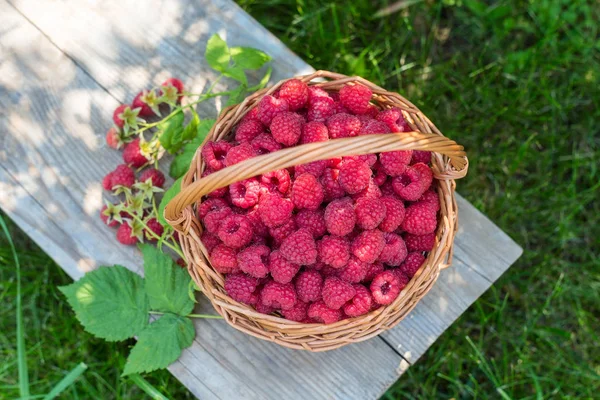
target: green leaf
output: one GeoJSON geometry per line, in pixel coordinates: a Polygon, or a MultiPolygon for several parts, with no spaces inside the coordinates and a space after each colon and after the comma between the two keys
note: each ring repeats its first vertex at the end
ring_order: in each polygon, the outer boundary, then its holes
{"type": "Polygon", "coordinates": [[[123,376],[135,373],[139,373],[150,372],[159,369],[165,368],[178,359],[182,350],[192,344],[195,334],[194,326],[190,319],[172,314],[165,314],[159,319],[151,324],[139,334],[137,342],[131,351],[124,369],[123,376]]]}
{"type": "Polygon", "coordinates": [[[175,179],[177,179],[184,175],[188,170],[190,166],[194,153],[185,151],[185,148],[189,145],[185,145],[183,153],[177,155],[173,160],[170,166],[169,175],[175,179]]]}
{"type": "Polygon", "coordinates": [[[183,144],[183,131],[184,113],[180,110],[170,118],[160,123],[158,126],[160,132],[159,140],[162,146],[171,154],[175,153],[183,144]]]}
{"type": "Polygon", "coordinates": [[[88,273],[84,277],[70,285],[59,287],[74,311],[78,319],[87,331],[97,337],[110,341],[118,341],[133,337],[145,328],[148,324],[149,301],[144,290],[144,281],[140,276],[120,265],[115,265],[111,267],[101,267],[88,273]]]}
{"type": "Polygon", "coordinates": [[[161,251],[152,245],[144,244],[140,244],[139,247],[142,252],[144,260],[145,289],[149,300],[151,309],[162,312],[167,312],[185,316],[191,313],[195,303],[189,299],[187,292],[189,283],[191,279],[188,273],[178,266],[171,257],[161,251]]]}
{"type": "Polygon", "coordinates": [[[85,371],[88,367],[85,363],[81,362],[75,367],[60,381],[56,384],[50,392],[43,397],[43,400],[52,400],[58,396],[72,385],[85,371]]]}
{"type": "Polygon", "coordinates": [[[200,121],[200,119],[198,115],[195,110],[192,109],[192,113],[193,117],[183,130],[182,137],[183,141],[188,141],[192,140],[196,137],[197,133],[197,128],[200,121]]]}
{"type": "Polygon", "coordinates": [[[246,47],[232,47],[230,50],[230,54],[234,61],[236,66],[244,69],[248,69],[255,70],[260,68],[267,62],[271,60],[271,57],[267,54],[257,49],[246,47]]]}
{"type": "Polygon", "coordinates": [[[163,225],[168,226],[168,224],[164,217],[164,210],[169,201],[173,199],[181,190],[181,184],[182,178],[178,178],[173,184],[165,193],[162,198],[158,208],[158,218],[159,222],[163,225]]]}
{"type": "Polygon", "coordinates": [[[214,69],[220,72],[225,71],[229,66],[231,58],[230,54],[229,49],[226,43],[218,34],[215,34],[208,40],[205,53],[205,58],[208,64],[214,69]]]}
{"type": "Polygon", "coordinates": [[[199,147],[205,139],[207,135],[212,128],[216,121],[215,119],[204,119],[198,124],[197,131],[198,134],[195,142],[197,142],[199,147]]]}
{"type": "Polygon", "coordinates": [[[246,91],[246,87],[245,85],[241,85],[231,93],[226,103],[226,107],[233,105],[238,104],[244,99],[246,91]]]}
{"type": "Polygon", "coordinates": [[[247,91],[253,92],[261,89],[265,87],[266,87],[267,84],[271,76],[272,71],[272,67],[270,66],[269,66],[265,74],[261,80],[257,85],[250,87],[247,91]]]}
{"type": "Polygon", "coordinates": [[[245,73],[243,69],[238,67],[229,67],[224,71],[222,72],[224,76],[231,78],[241,83],[245,86],[247,86],[247,78],[245,73]]]}

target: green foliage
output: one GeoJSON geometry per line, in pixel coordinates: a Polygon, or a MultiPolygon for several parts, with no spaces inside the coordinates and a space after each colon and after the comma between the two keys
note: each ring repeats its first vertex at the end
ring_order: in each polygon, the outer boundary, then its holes
{"type": "Polygon", "coordinates": [[[177,112],[170,118],[163,121],[158,124],[159,136],[159,140],[161,144],[169,153],[174,154],[180,149],[183,144],[183,135],[184,129],[183,125],[184,119],[184,114],[182,110],[177,112]]]}
{"type": "Polygon", "coordinates": [[[159,205],[158,210],[157,216],[160,223],[166,226],[168,225],[164,217],[164,210],[166,206],[181,190],[181,185],[182,177],[178,178],[173,184],[164,194],[159,205]]]}
{"type": "MultiPolygon", "coordinates": [[[[208,133],[216,121],[213,119],[203,119],[205,120],[198,121],[196,125],[196,137],[188,143],[184,145],[182,149],[173,160],[170,167],[170,175],[176,179],[184,175],[188,170],[193,157],[201,144],[203,143],[208,133]]],[[[238,88],[245,90],[243,85],[238,88]]]]}

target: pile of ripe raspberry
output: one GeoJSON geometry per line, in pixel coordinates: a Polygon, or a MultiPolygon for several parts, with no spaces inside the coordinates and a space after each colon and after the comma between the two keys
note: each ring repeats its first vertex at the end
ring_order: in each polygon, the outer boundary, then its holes
{"type": "MultiPolygon", "coordinates": [[[[425,261],[425,253],[434,247],[439,199],[434,187],[430,153],[417,151],[397,151],[332,159],[275,171],[239,182],[210,193],[198,208],[198,216],[205,229],[201,239],[209,253],[212,266],[225,276],[225,290],[232,299],[252,306],[259,312],[267,314],[276,312],[290,320],[306,323],[332,323],[348,317],[356,317],[393,302],[425,261]]],[[[297,80],[289,80],[272,96],[268,95],[237,124],[234,141],[207,142],[201,152],[206,164],[205,175],[258,155],[301,144],[359,135],[410,131],[400,108],[381,110],[371,103],[372,90],[359,84],[347,85],[335,94],[297,80]]]]}

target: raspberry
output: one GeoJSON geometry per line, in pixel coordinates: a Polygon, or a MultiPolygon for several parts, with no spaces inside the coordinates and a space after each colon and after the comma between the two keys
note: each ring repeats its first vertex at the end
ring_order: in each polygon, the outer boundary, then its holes
{"type": "Polygon", "coordinates": [[[430,188],[433,181],[433,173],[430,167],[423,163],[416,163],[410,167],[418,171],[420,177],[421,187],[424,193],[430,188]]]}
{"type": "Polygon", "coordinates": [[[365,286],[358,284],[352,286],[354,286],[356,293],[354,297],[348,303],[344,305],[343,309],[344,313],[350,317],[356,317],[365,314],[371,310],[373,299],[369,290],[365,286]]]}
{"type": "Polygon", "coordinates": [[[210,253],[211,253],[215,247],[221,243],[220,239],[215,235],[207,231],[204,231],[201,236],[201,241],[202,243],[205,247],[209,254],[210,253]]]}
{"type": "Polygon", "coordinates": [[[428,189],[418,200],[418,202],[421,202],[429,204],[429,206],[437,212],[440,208],[439,196],[438,195],[436,191],[432,189],[428,189]]]}
{"type": "Polygon", "coordinates": [[[339,101],[335,101],[334,105],[335,111],[336,114],[341,113],[346,114],[350,114],[351,111],[344,107],[342,103],[338,100],[339,101]]]}
{"type": "Polygon", "coordinates": [[[292,202],[288,199],[283,198],[276,194],[264,194],[260,199],[258,208],[258,212],[262,221],[267,227],[271,228],[279,226],[290,220],[292,216],[293,206],[292,202]]]}
{"type": "Polygon", "coordinates": [[[370,264],[366,274],[363,279],[364,282],[369,282],[373,280],[377,275],[385,270],[384,264],[377,262],[376,263],[370,264]]]}
{"type": "Polygon", "coordinates": [[[146,231],[146,237],[150,240],[157,240],[157,237],[160,238],[164,232],[164,228],[162,224],[155,218],[150,218],[146,223],[148,229],[146,231]]]}
{"type": "Polygon", "coordinates": [[[379,134],[391,133],[389,127],[383,122],[371,119],[362,125],[358,135],[379,134]]]}
{"type": "Polygon", "coordinates": [[[127,245],[134,245],[138,242],[138,238],[134,235],[131,227],[128,223],[124,223],[119,226],[116,232],[116,236],[118,241],[122,244],[127,245]]]}
{"type": "Polygon", "coordinates": [[[355,114],[363,114],[367,112],[372,94],[371,90],[365,86],[358,84],[353,85],[346,85],[340,89],[339,94],[340,100],[343,106],[355,114]]]}
{"type": "Polygon", "coordinates": [[[283,240],[280,249],[282,255],[291,262],[301,265],[309,265],[316,262],[317,254],[317,248],[313,237],[309,230],[305,229],[299,229],[283,240]]]}
{"type": "Polygon", "coordinates": [[[279,193],[283,195],[287,194],[289,190],[291,185],[291,181],[289,173],[286,169],[282,169],[276,171],[268,172],[262,175],[260,179],[261,185],[261,191],[263,194],[270,193],[279,193]]]}
{"type": "MultiPolygon", "coordinates": [[[[120,164],[117,168],[106,177],[110,176],[109,180],[110,182],[110,189],[114,190],[118,186],[130,188],[135,182],[135,178],[134,171],[125,164],[120,164]]],[[[103,180],[103,185],[105,183],[103,180]]]]}
{"type": "Polygon", "coordinates": [[[278,246],[297,229],[296,223],[295,223],[294,219],[290,218],[281,225],[274,227],[269,227],[269,234],[273,239],[276,246],[278,246]]]}
{"type": "Polygon", "coordinates": [[[243,215],[235,214],[231,214],[224,219],[218,230],[218,235],[225,245],[234,248],[239,248],[248,244],[252,239],[253,235],[252,226],[247,217],[243,215]]]}
{"type": "Polygon", "coordinates": [[[403,239],[398,235],[394,233],[385,233],[384,235],[385,243],[384,247],[378,259],[379,262],[386,264],[390,266],[399,266],[406,257],[408,253],[406,245],[403,239]]]}
{"type": "Polygon", "coordinates": [[[375,173],[373,180],[378,186],[381,186],[386,182],[387,176],[386,172],[383,169],[380,162],[376,162],[372,167],[372,168],[375,173]]]}
{"type": "Polygon", "coordinates": [[[302,129],[302,133],[300,141],[301,144],[326,141],[330,138],[329,137],[327,127],[323,123],[314,121],[305,124],[302,129]]]}
{"type": "Polygon", "coordinates": [[[111,127],[107,132],[106,137],[106,142],[108,146],[114,149],[118,149],[122,146],[122,142],[119,136],[119,132],[118,131],[115,127],[111,127]]]}
{"type": "Polygon", "coordinates": [[[391,178],[390,180],[386,180],[380,187],[383,196],[388,196],[397,197],[397,196],[393,188],[392,182],[391,178]]]}
{"type": "Polygon", "coordinates": [[[289,110],[295,111],[305,107],[308,101],[309,95],[309,89],[307,84],[297,79],[291,79],[284,83],[281,87],[279,91],[279,98],[287,101],[289,105],[289,110]]]}
{"type": "Polygon", "coordinates": [[[113,213],[107,211],[108,207],[109,206],[105,205],[101,208],[100,215],[100,217],[103,222],[110,227],[116,227],[119,223],[113,217],[113,213]]]}
{"type": "Polygon", "coordinates": [[[385,245],[384,234],[379,230],[375,229],[361,232],[352,242],[351,249],[353,254],[359,259],[367,263],[373,263],[379,256],[385,245]]]}
{"type": "Polygon", "coordinates": [[[307,112],[307,122],[325,122],[329,118],[335,114],[335,102],[329,97],[321,97],[311,102],[307,112]]]}
{"type": "Polygon", "coordinates": [[[217,198],[213,199],[208,199],[199,205],[198,210],[198,218],[201,219],[205,218],[208,213],[214,211],[218,211],[225,208],[229,208],[228,204],[222,199],[217,198]]]}
{"type": "Polygon", "coordinates": [[[309,173],[316,177],[316,178],[320,178],[324,172],[328,165],[328,160],[319,160],[315,161],[305,164],[299,165],[294,168],[296,177],[304,173],[309,173]]]}
{"type": "Polygon", "coordinates": [[[324,216],[327,229],[331,234],[339,236],[344,236],[350,233],[354,229],[356,221],[356,216],[353,208],[351,199],[347,198],[341,198],[343,199],[338,199],[331,202],[326,206],[324,216]]]}
{"type": "Polygon", "coordinates": [[[323,300],[320,300],[311,304],[310,304],[307,311],[308,317],[319,323],[329,324],[334,323],[338,321],[342,318],[342,311],[338,309],[332,309],[326,306],[323,300]]]}
{"type": "Polygon", "coordinates": [[[357,200],[355,207],[357,225],[363,229],[368,230],[375,229],[382,222],[386,215],[386,206],[377,199],[362,198],[362,199],[357,200]]]}
{"type": "Polygon", "coordinates": [[[255,244],[246,248],[237,254],[237,262],[240,270],[255,278],[264,278],[269,272],[269,268],[270,250],[266,245],[255,244]]]}
{"type": "Polygon", "coordinates": [[[437,226],[436,211],[430,207],[430,205],[426,203],[415,203],[406,208],[406,215],[401,225],[402,230],[414,235],[423,235],[434,232],[437,226]]]}
{"type": "Polygon", "coordinates": [[[270,126],[273,119],[278,113],[285,112],[289,110],[289,106],[288,102],[284,99],[277,99],[270,95],[265,95],[261,100],[258,106],[257,118],[266,126],[270,126]]]}
{"type": "Polygon", "coordinates": [[[412,150],[408,150],[406,151],[397,151],[381,153],[379,157],[383,170],[389,175],[394,177],[403,174],[409,165],[412,154],[412,150]]]}
{"type": "Polygon", "coordinates": [[[299,273],[295,282],[295,286],[297,293],[299,299],[303,302],[318,301],[321,297],[321,293],[323,285],[323,279],[320,273],[316,271],[312,270],[309,270],[299,273]]]}
{"type": "Polygon", "coordinates": [[[261,122],[257,120],[250,119],[246,121],[240,122],[236,130],[235,135],[235,140],[240,143],[252,141],[255,138],[260,134],[264,132],[263,126],[261,122]]]}
{"type": "Polygon", "coordinates": [[[321,184],[324,190],[324,200],[329,201],[343,197],[344,197],[345,193],[344,189],[342,189],[338,181],[339,171],[338,169],[326,168],[322,175],[320,179],[321,184]]]}
{"type": "Polygon", "coordinates": [[[307,209],[316,210],[321,204],[324,198],[324,192],[322,187],[316,177],[309,173],[305,173],[297,177],[292,187],[291,198],[297,209],[307,209]]]}
{"type": "Polygon", "coordinates": [[[246,216],[251,224],[254,234],[259,237],[265,237],[269,234],[267,226],[263,222],[260,216],[258,206],[256,206],[246,212],[246,216]]]}
{"type": "Polygon", "coordinates": [[[297,295],[293,284],[289,283],[284,284],[273,281],[269,281],[263,287],[260,294],[260,300],[263,305],[275,308],[276,309],[289,309],[293,308],[297,301],[297,295]]]}
{"type": "Polygon", "coordinates": [[[237,254],[235,250],[223,244],[218,244],[213,250],[210,254],[210,258],[211,264],[217,272],[219,272],[223,274],[232,273],[239,271],[239,268],[237,260],[237,254]]]}
{"type": "Polygon", "coordinates": [[[323,286],[322,293],[323,300],[326,306],[333,309],[340,309],[345,303],[353,298],[356,293],[355,289],[351,284],[336,277],[329,277],[325,279],[323,286]]]}
{"type": "Polygon", "coordinates": [[[230,274],[225,277],[224,287],[226,292],[233,300],[248,304],[252,301],[254,291],[255,291],[258,285],[258,280],[245,274],[237,273],[235,274],[230,274]]]}
{"type": "Polygon", "coordinates": [[[434,232],[427,234],[418,236],[409,234],[404,235],[404,240],[406,244],[407,251],[414,252],[431,251],[434,246],[436,236],[434,232]]]}
{"type": "Polygon", "coordinates": [[[361,191],[350,196],[356,201],[363,199],[379,199],[382,195],[380,188],[375,184],[374,179],[370,179],[367,187],[361,191]]]}
{"type": "Polygon", "coordinates": [[[406,258],[399,268],[400,271],[410,278],[412,278],[420,268],[423,264],[426,258],[419,252],[410,252],[406,257],[406,258]]]}
{"type": "Polygon", "coordinates": [[[148,93],[146,91],[142,91],[135,96],[132,102],[131,109],[137,108],[141,108],[138,114],[139,116],[145,118],[150,117],[154,115],[154,112],[151,107],[148,106],[142,99],[142,97],[146,95],[148,93]]]}
{"type": "Polygon", "coordinates": [[[285,146],[292,146],[299,142],[302,131],[303,120],[297,113],[284,111],[277,114],[272,120],[270,126],[270,130],[273,137],[277,142],[285,146]]]}
{"type": "Polygon", "coordinates": [[[124,149],[123,154],[123,158],[124,162],[134,168],[138,168],[142,166],[148,162],[148,159],[141,153],[140,144],[140,139],[138,138],[127,144],[124,149]]]}
{"type": "Polygon", "coordinates": [[[303,302],[297,301],[294,307],[288,310],[281,310],[282,315],[287,319],[292,321],[301,322],[307,319],[307,314],[308,304],[303,302]]]}
{"type": "Polygon", "coordinates": [[[258,203],[260,192],[260,185],[256,178],[252,178],[233,183],[229,187],[229,191],[233,205],[246,209],[252,207],[258,203]]]}
{"type": "Polygon", "coordinates": [[[407,125],[401,110],[395,107],[380,112],[376,118],[378,120],[385,123],[389,128],[393,132],[404,132],[407,125]]]}
{"type": "Polygon", "coordinates": [[[125,126],[125,121],[119,116],[129,107],[126,105],[120,105],[114,110],[113,115],[113,121],[117,127],[121,129],[125,126]]]}
{"type": "Polygon", "coordinates": [[[253,148],[249,143],[245,142],[241,144],[230,149],[227,153],[225,157],[224,162],[225,166],[230,166],[236,164],[252,157],[256,155],[253,148]]]}
{"type": "Polygon", "coordinates": [[[333,115],[326,120],[326,125],[328,129],[330,138],[334,139],[337,138],[350,137],[357,136],[361,127],[360,120],[355,116],[349,114],[343,113],[340,113],[333,115]]]}
{"type": "Polygon", "coordinates": [[[357,283],[365,279],[366,276],[369,271],[371,264],[364,262],[353,256],[352,256],[349,261],[346,267],[341,270],[338,274],[339,278],[347,282],[353,283],[357,283]]]}
{"type": "Polygon", "coordinates": [[[401,284],[399,277],[391,271],[385,271],[378,274],[373,280],[370,285],[370,288],[373,298],[378,304],[385,305],[391,304],[397,297],[402,289],[404,288],[401,284]]]}
{"type": "Polygon", "coordinates": [[[374,154],[365,154],[363,155],[349,156],[343,157],[343,160],[353,160],[363,162],[370,166],[371,168],[377,161],[377,156],[374,154]]]}
{"type": "Polygon", "coordinates": [[[366,163],[353,160],[348,160],[343,162],[340,167],[338,179],[341,187],[349,194],[354,194],[359,192],[368,186],[372,172],[370,168],[366,163]]]}
{"type": "Polygon", "coordinates": [[[283,256],[279,250],[275,250],[270,254],[269,263],[269,270],[273,279],[277,282],[282,283],[286,283],[291,282],[294,277],[300,269],[300,265],[295,264],[290,262],[283,256]]]}
{"type": "Polygon", "coordinates": [[[140,176],[139,181],[144,182],[151,178],[152,186],[162,188],[165,182],[165,178],[164,174],[160,171],[154,168],[151,168],[144,171],[140,176]]]}
{"type": "Polygon", "coordinates": [[[310,231],[314,238],[319,238],[325,234],[327,230],[324,217],[324,210],[312,210],[304,209],[299,211],[295,216],[295,221],[298,228],[304,228],[310,231]]]}
{"type": "Polygon", "coordinates": [[[392,187],[397,195],[404,200],[411,201],[415,201],[423,194],[422,185],[419,172],[415,169],[409,166],[400,176],[395,177],[392,181],[392,187]]]}
{"type": "Polygon", "coordinates": [[[428,164],[431,162],[431,152],[425,151],[421,151],[415,150],[412,155],[411,162],[411,164],[421,163],[428,164]]]}
{"type": "Polygon", "coordinates": [[[225,167],[225,158],[229,150],[234,146],[230,143],[225,141],[221,141],[215,142],[209,141],[202,147],[201,154],[208,167],[213,171],[217,171],[225,167]]]}
{"type": "Polygon", "coordinates": [[[220,209],[216,211],[209,212],[202,220],[202,222],[208,232],[212,233],[217,234],[218,231],[224,219],[232,213],[231,207],[227,206],[227,207],[220,209]]]}
{"type": "Polygon", "coordinates": [[[176,78],[169,78],[160,85],[164,87],[168,87],[170,86],[176,88],[177,92],[179,95],[177,100],[177,104],[181,102],[182,95],[184,91],[184,86],[181,80],[180,80],[176,78]]]}
{"type": "Polygon", "coordinates": [[[379,108],[374,105],[370,104],[367,108],[367,110],[365,114],[364,115],[375,119],[378,115],[380,111],[379,108]]]}
{"type": "Polygon", "coordinates": [[[271,135],[267,133],[262,133],[252,140],[251,144],[256,154],[259,155],[270,153],[281,149],[282,148],[281,144],[277,143],[271,135]]]}
{"type": "Polygon", "coordinates": [[[243,116],[240,122],[245,122],[249,120],[253,119],[258,121],[258,107],[254,107],[243,116]]]}
{"type": "Polygon", "coordinates": [[[349,250],[350,252],[350,243],[346,238],[342,237],[328,235],[323,237],[318,244],[318,249],[320,260],[334,268],[338,269],[343,267],[347,264],[350,257],[349,250]]]}
{"type": "Polygon", "coordinates": [[[386,213],[385,217],[379,225],[379,229],[385,232],[393,232],[400,226],[403,221],[405,217],[405,208],[403,202],[394,196],[384,196],[379,199],[380,203],[384,205],[386,209],[386,213]]]}
{"type": "Polygon", "coordinates": [[[315,101],[324,98],[330,98],[330,94],[321,88],[316,86],[309,86],[308,91],[308,102],[309,106],[315,101]]]}
{"type": "Polygon", "coordinates": [[[259,301],[258,302],[258,298],[257,301],[255,305],[255,308],[257,312],[268,315],[271,314],[277,310],[274,307],[266,306],[259,301]]]}

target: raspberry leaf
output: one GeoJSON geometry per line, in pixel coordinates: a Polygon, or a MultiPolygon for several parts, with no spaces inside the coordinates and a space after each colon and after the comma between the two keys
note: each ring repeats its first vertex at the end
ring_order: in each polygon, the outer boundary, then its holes
{"type": "Polygon", "coordinates": [[[144,281],[140,276],[120,265],[115,265],[111,267],[101,267],[88,273],[79,280],[69,285],[58,288],[66,297],[68,302],[75,312],[78,319],[88,332],[100,338],[110,341],[124,340],[140,333],[148,324],[149,301],[144,290],[144,281]]]}
{"type": "Polygon", "coordinates": [[[194,306],[194,302],[189,297],[187,293],[191,278],[188,273],[175,264],[172,258],[152,245],[144,244],[139,245],[142,252],[144,259],[145,289],[152,309],[162,312],[172,313],[184,316],[190,314],[194,306]]]}
{"type": "Polygon", "coordinates": [[[173,154],[183,146],[183,130],[184,114],[181,110],[176,113],[170,118],[165,120],[158,125],[158,128],[160,132],[159,137],[160,144],[170,153],[173,154]]]}
{"type": "Polygon", "coordinates": [[[190,346],[192,344],[195,334],[194,326],[191,319],[172,314],[166,314],[145,328],[138,336],[138,340],[131,351],[124,369],[123,376],[135,373],[149,372],[166,367],[179,358],[183,349],[190,346]]]}
{"type": "Polygon", "coordinates": [[[194,139],[197,135],[197,130],[200,119],[196,111],[192,109],[192,118],[188,124],[187,124],[183,130],[182,135],[182,140],[185,141],[189,141],[194,139]]]}
{"type": "Polygon", "coordinates": [[[168,224],[164,217],[164,210],[169,201],[173,199],[181,190],[181,185],[182,177],[175,181],[171,187],[166,191],[159,205],[158,212],[158,219],[160,223],[164,226],[168,226],[168,224]]]}
{"type": "Polygon", "coordinates": [[[245,73],[243,69],[239,67],[235,66],[227,68],[225,71],[222,72],[224,76],[231,78],[241,83],[242,83],[242,87],[245,89],[247,85],[247,78],[245,73]]]}
{"type": "Polygon", "coordinates": [[[230,50],[230,54],[234,61],[236,66],[243,69],[248,69],[255,70],[260,68],[267,62],[271,60],[271,57],[262,51],[253,48],[245,47],[231,47],[230,50]]]}
{"type": "Polygon", "coordinates": [[[183,148],[173,160],[170,166],[169,174],[176,179],[184,175],[188,170],[193,157],[195,154],[198,148],[202,143],[215,122],[215,119],[207,119],[203,120],[198,120],[194,132],[195,138],[183,146],[183,148]]]}
{"type": "Polygon", "coordinates": [[[205,58],[208,64],[214,69],[220,72],[224,72],[229,66],[231,58],[230,54],[229,49],[226,43],[218,34],[214,34],[207,42],[205,53],[205,58]]]}
{"type": "Polygon", "coordinates": [[[238,104],[244,99],[246,91],[247,89],[245,84],[241,85],[236,89],[231,92],[227,101],[226,104],[227,107],[233,105],[238,104]]]}

